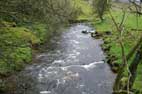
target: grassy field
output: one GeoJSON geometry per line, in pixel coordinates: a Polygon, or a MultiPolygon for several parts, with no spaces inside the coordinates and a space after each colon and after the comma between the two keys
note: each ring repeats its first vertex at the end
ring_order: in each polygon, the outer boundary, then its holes
{"type": "MultiPolygon", "coordinates": [[[[112,35],[110,36],[104,36],[104,41],[108,43],[103,45],[103,47],[111,46],[110,47],[110,49],[108,53],[111,56],[115,56],[117,59],[112,62],[113,64],[114,62],[120,64],[122,63],[121,54],[121,48],[119,43],[118,42],[118,38],[119,34],[116,30],[116,29],[115,25],[114,25],[110,15],[108,13],[104,15],[105,20],[102,22],[100,22],[100,21],[96,19],[93,23],[94,26],[96,30],[97,31],[101,33],[105,32],[106,31],[111,31],[112,35]]],[[[136,42],[139,38],[141,33],[142,33],[142,16],[140,16],[139,15],[138,20],[137,22],[137,18],[135,14],[133,13],[129,13],[131,12],[126,11],[126,15],[125,20],[123,27],[124,27],[123,40],[124,45],[125,49],[125,54],[127,55],[132,48],[133,48],[136,43],[136,42]],[[139,30],[136,30],[137,29],[139,30]]],[[[142,67],[142,64],[140,64],[138,68],[137,78],[136,80],[133,88],[136,89],[141,90],[142,92],[142,69],[141,71],[142,67]]],[[[120,9],[116,8],[112,8],[111,13],[115,19],[117,23],[117,24],[121,23],[122,17],[123,17],[123,13],[120,9]]],[[[115,6],[123,7],[126,4],[122,4],[120,3],[117,5],[116,3],[115,6]]],[[[132,60],[131,59],[128,63],[130,64],[132,60]]],[[[125,74],[126,78],[127,76],[127,71],[125,74]]]]}

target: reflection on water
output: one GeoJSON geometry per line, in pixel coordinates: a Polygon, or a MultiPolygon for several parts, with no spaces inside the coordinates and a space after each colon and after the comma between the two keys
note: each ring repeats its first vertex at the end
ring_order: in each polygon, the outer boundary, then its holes
{"type": "Polygon", "coordinates": [[[67,29],[67,32],[65,32],[60,36],[56,36],[50,40],[50,45],[46,45],[49,47],[48,48],[44,53],[41,53],[34,58],[40,63],[27,67],[21,74],[21,75],[25,75],[34,79],[34,81],[26,80],[26,81],[31,83],[33,88],[34,87],[36,88],[32,89],[26,88],[27,92],[25,93],[19,93],[22,94],[111,94],[112,90],[112,84],[114,80],[115,75],[111,72],[107,64],[105,62],[104,64],[105,57],[102,50],[100,46],[103,42],[101,40],[97,40],[91,37],[89,34],[87,35],[81,33],[82,30],[92,30],[92,28],[86,25],[82,24],[76,24],[67,29]]]}

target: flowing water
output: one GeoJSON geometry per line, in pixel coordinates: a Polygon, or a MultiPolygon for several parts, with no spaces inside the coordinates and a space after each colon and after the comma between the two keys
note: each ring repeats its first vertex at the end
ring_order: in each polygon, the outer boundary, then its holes
{"type": "Polygon", "coordinates": [[[20,75],[17,79],[19,87],[19,89],[15,92],[19,92],[16,94],[111,94],[112,92],[112,85],[114,81],[115,76],[110,70],[109,66],[104,62],[105,60],[105,56],[100,46],[103,42],[102,40],[98,40],[91,37],[90,34],[82,34],[81,31],[83,30],[87,30],[89,31],[93,29],[89,26],[84,24],[75,24],[66,29],[60,36],[56,36],[51,39],[49,44],[47,44],[47,49],[42,53],[38,54],[35,58],[35,62],[39,62],[26,68],[20,75]]]}

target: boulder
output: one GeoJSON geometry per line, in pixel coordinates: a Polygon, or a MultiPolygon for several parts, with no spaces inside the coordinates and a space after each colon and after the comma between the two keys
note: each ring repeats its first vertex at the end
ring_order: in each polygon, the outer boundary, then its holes
{"type": "Polygon", "coordinates": [[[88,31],[86,30],[82,30],[82,33],[87,34],[88,34],[88,31]]]}

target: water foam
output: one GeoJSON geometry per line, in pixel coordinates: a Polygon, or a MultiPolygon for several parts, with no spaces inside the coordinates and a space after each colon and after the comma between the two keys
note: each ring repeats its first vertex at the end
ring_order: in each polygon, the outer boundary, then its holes
{"type": "Polygon", "coordinates": [[[75,44],[79,44],[80,42],[76,40],[70,40],[71,43],[75,44]]]}
{"type": "Polygon", "coordinates": [[[51,91],[40,91],[40,94],[51,94],[51,91]]]}

